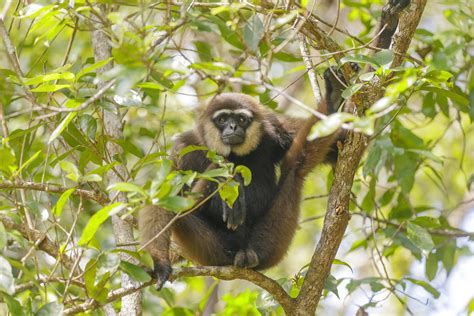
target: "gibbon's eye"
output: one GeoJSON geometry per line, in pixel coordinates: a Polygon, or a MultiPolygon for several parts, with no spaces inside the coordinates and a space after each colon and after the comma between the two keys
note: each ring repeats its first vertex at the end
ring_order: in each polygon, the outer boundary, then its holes
{"type": "Polygon", "coordinates": [[[238,122],[242,124],[246,122],[247,121],[247,117],[246,117],[242,115],[241,114],[238,118],[238,122]]]}
{"type": "Polygon", "coordinates": [[[224,116],[221,116],[217,118],[217,122],[220,124],[226,123],[224,122],[227,120],[225,120],[224,116]]]}

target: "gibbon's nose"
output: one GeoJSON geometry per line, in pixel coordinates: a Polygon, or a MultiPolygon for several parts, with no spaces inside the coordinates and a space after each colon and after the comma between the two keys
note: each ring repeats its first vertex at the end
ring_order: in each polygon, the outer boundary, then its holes
{"type": "Polygon", "coordinates": [[[232,122],[229,123],[229,128],[234,132],[235,132],[237,128],[237,124],[236,123],[232,121],[232,122]]]}

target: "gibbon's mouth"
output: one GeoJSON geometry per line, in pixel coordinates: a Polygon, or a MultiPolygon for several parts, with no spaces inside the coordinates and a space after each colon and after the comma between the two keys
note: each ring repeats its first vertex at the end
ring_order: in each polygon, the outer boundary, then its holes
{"type": "Polygon", "coordinates": [[[245,138],[243,136],[235,134],[230,134],[232,135],[222,136],[222,140],[225,145],[229,145],[231,146],[235,145],[239,145],[243,143],[245,138]]]}

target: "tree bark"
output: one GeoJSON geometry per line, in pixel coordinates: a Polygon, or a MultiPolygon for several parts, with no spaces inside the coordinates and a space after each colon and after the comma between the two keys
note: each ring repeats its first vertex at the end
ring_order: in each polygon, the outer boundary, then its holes
{"type": "MultiPolygon", "coordinates": [[[[92,41],[94,52],[94,57],[96,62],[111,58],[111,50],[110,39],[103,30],[105,26],[96,21],[96,29],[92,33],[92,41]]],[[[120,139],[123,137],[122,124],[122,116],[118,107],[115,107],[113,112],[103,110],[103,125],[104,133],[111,139],[120,139]]],[[[113,215],[112,220],[114,236],[117,244],[132,244],[135,240],[133,234],[133,228],[131,224],[123,220],[117,215],[113,215]]],[[[142,311],[141,300],[141,291],[135,291],[123,297],[122,301],[120,315],[128,316],[141,315],[142,311]]],[[[127,177],[125,166],[120,164],[107,173],[108,184],[112,184],[124,181],[127,177]]],[[[108,141],[106,147],[108,155],[112,159],[117,156],[122,154],[122,148],[115,143],[108,141]]],[[[140,286],[139,282],[134,280],[126,274],[122,272],[122,289],[136,288],[140,286]]],[[[115,194],[111,193],[109,197],[111,201],[127,202],[126,194],[122,193],[115,194]]],[[[111,62],[98,70],[98,76],[113,67],[111,62]]],[[[121,254],[121,259],[134,263],[137,263],[135,259],[125,254],[121,254]]],[[[136,251],[135,247],[122,247],[132,251],[136,251]]],[[[107,83],[100,83],[103,86],[107,83]]],[[[100,9],[104,9],[103,5],[100,9]]]]}
{"type": "MultiPolygon", "coordinates": [[[[328,205],[321,237],[315,250],[303,284],[295,305],[292,315],[314,315],[332,265],[350,219],[349,207],[350,195],[354,176],[363,154],[368,144],[368,136],[351,132],[348,136],[343,147],[339,152],[338,162],[335,169],[334,180],[328,199],[328,205]]],[[[398,30],[394,37],[393,50],[402,54],[395,57],[392,67],[399,66],[402,61],[401,57],[405,54],[421,18],[427,0],[412,0],[410,8],[401,15],[398,30]]],[[[383,87],[377,82],[373,82],[365,91],[354,98],[357,108],[361,112],[366,109],[383,95],[383,87]]],[[[322,40],[324,36],[319,35],[315,37],[322,40]]],[[[331,47],[324,47],[330,50],[331,47]]]]}

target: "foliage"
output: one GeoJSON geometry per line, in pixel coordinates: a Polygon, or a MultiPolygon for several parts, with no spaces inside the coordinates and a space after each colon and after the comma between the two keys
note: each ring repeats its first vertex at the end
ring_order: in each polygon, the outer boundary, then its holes
{"type": "MultiPolygon", "coordinates": [[[[301,9],[271,9],[245,2],[218,3],[123,1],[101,12],[99,5],[84,1],[36,1],[26,6],[20,1],[9,8],[5,24],[16,51],[21,69],[16,69],[6,49],[0,50],[0,119],[3,115],[0,150],[0,216],[44,233],[59,248],[59,252],[78,262],[72,267],[42,251],[43,240],[31,241],[19,231],[0,223],[0,292],[9,314],[56,314],[92,299],[103,306],[111,292],[119,288],[122,272],[143,283],[151,280],[145,269],[152,265],[150,255],[141,251],[121,251],[114,242],[109,217],[115,214],[130,220],[142,205],[153,203],[179,215],[192,211],[200,197],[183,189],[202,178],[220,183],[218,194],[231,205],[238,195],[237,172],[249,183],[251,176],[247,168],[230,164],[206,148],[185,148],[179,155],[202,149],[219,168],[202,173],[174,170],[169,152],[173,134],[188,129],[195,115],[196,104],[220,91],[242,90],[274,110],[280,100],[280,110],[300,114],[302,109],[285,99],[286,91],[307,104],[315,104],[292,25],[312,4],[301,0],[301,9]],[[111,37],[112,58],[94,62],[91,41],[91,31],[99,25],[111,37]],[[109,136],[103,113],[117,108],[123,116],[123,139],[109,136]],[[123,167],[127,172],[121,182],[109,184],[107,176],[123,167]],[[114,80],[112,87],[101,94],[97,82],[114,80]],[[126,192],[127,202],[108,201],[117,192],[126,192]],[[121,148],[121,155],[111,155],[106,144],[113,143],[121,148]],[[123,252],[139,261],[137,265],[120,259],[123,252]],[[114,66],[100,76],[97,71],[110,62],[114,66]]],[[[427,23],[418,30],[404,65],[393,69],[389,67],[396,55],[389,49],[370,54],[363,44],[371,41],[381,6],[371,1],[343,1],[341,16],[347,16],[360,43],[336,31],[333,38],[346,50],[344,59],[334,60],[334,54],[318,54],[316,72],[321,74],[328,65],[356,62],[371,69],[353,77],[342,95],[346,99],[362,97],[360,92],[377,81],[387,85],[384,96],[360,116],[339,112],[316,124],[309,138],[322,137],[342,127],[370,135],[372,140],[353,187],[352,225],[326,284],[325,298],[335,295],[351,308],[384,306],[387,293],[396,298],[395,308],[406,309],[414,284],[436,300],[441,292],[430,283],[444,271],[449,275],[461,256],[472,254],[458,239],[473,236],[455,228],[474,180],[474,128],[473,22],[474,6],[468,0],[457,6],[429,3],[427,10],[443,21],[436,28],[427,23]],[[425,263],[425,275],[414,275],[409,269],[413,260],[425,263]],[[340,276],[339,270],[351,271],[350,277],[340,276]],[[369,299],[359,297],[362,291],[369,293],[369,299]]],[[[191,315],[204,308],[210,295],[201,278],[189,278],[159,292],[147,288],[144,305],[147,312],[168,315],[191,315]]],[[[310,221],[302,225],[289,256],[278,268],[272,270],[292,296],[298,293],[320,224],[310,221]],[[300,260],[292,254],[305,253],[300,260]]],[[[240,292],[239,282],[233,281],[218,307],[221,315],[284,313],[267,292],[252,287],[240,292]]],[[[309,196],[324,194],[332,180],[329,169],[320,168],[308,181],[304,192],[309,196]]],[[[304,201],[302,220],[323,214],[325,199],[304,201]]],[[[474,310],[472,300],[464,310],[474,310]]],[[[119,309],[120,301],[114,300],[113,307],[119,309]]]]}

